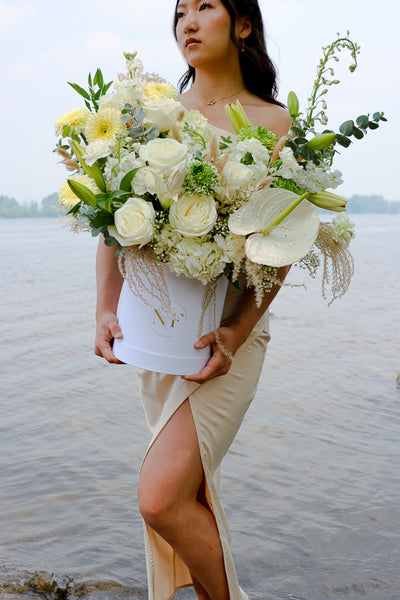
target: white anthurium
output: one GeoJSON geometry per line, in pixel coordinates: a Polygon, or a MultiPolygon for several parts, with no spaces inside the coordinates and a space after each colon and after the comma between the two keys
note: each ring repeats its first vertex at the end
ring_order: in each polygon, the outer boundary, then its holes
{"type": "Polygon", "coordinates": [[[279,267],[291,264],[301,259],[311,250],[318,235],[320,221],[317,209],[305,199],[306,195],[300,196],[290,191],[278,188],[265,188],[253,194],[247,203],[229,217],[228,225],[231,232],[237,235],[249,236],[246,241],[245,248],[246,256],[253,262],[275,267],[279,267]]]}

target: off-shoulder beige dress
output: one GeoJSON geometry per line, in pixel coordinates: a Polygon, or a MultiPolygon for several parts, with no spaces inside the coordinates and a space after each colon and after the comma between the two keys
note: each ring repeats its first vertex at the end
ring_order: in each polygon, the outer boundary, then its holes
{"type": "MultiPolygon", "coordinates": [[[[149,448],[173,414],[185,400],[189,400],[197,435],[206,484],[206,496],[215,517],[221,542],[230,595],[230,600],[247,600],[247,595],[239,586],[230,547],[230,533],[219,495],[219,466],[234,439],[249,406],[255,395],[269,338],[268,327],[268,312],[257,323],[246,341],[237,351],[228,374],[213,379],[203,384],[186,381],[177,376],[136,369],[141,397],[143,402],[147,423],[152,434],[149,448]]],[[[144,524],[149,600],[168,600],[173,597],[177,589],[193,585],[189,570],[168,543],[149,526],[144,524]]],[[[221,323],[227,322],[237,312],[241,299],[241,292],[229,283],[221,323]]]]}

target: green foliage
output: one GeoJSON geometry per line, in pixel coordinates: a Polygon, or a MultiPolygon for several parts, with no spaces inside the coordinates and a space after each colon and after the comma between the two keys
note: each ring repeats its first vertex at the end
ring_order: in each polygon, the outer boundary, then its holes
{"type": "Polygon", "coordinates": [[[219,144],[219,149],[222,151],[228,148],[233,142],[231,136],[226,136],[228,137],[221,136],[221,140],[219,144]]]}
{"type": "Polygon", "coordinates": [[[216,168],[209,163],[200,161],[194,161],[190,166],[184,180],[183,186],[186,191],[191,194],[206,195],[211,195],[218,181],[218,174],[216,168]]]}
{"type": "Polygon", "coordinates": [[[295,182],[291,179],[287,179],[280,177],[274,179],[273,186],[271,187],[281,188],[295,193],[299,195],[300,196],[304,194],[304,190],[301,189],[296,186],[295,182]]]}
{"type": "Polygon", "coordinates": [[[258,139],[268,150],[271,153],[277,141],[277,137],[270,131],[266,127],[262,126],[254,126],[250,125],[241,129],[238,137],[238,141],[241,141],[245,139],[254,138],[258,139]]]}
{"type": "Polygon", "coordinates": [[[102,72],[100,68],[98,68],[92,80],[91,72],[88,76],[88,91],[76,83],[67,82],[77,93],[83,97],[86,107],[90,110],[94,109],[97,112],[99,108],[98,102],[101,97],[106,94],[112,83],[111,81],[105,84],[102,72]]]}

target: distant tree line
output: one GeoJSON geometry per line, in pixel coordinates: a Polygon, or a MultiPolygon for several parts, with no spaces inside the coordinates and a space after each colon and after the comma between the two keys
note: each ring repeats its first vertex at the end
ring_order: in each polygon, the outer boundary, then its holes
{"type": "Polygon", "coordinates": [[[60,211],[57,193],[54,193],[42,199],[40,204],[34,201],[28,204],[20,204],[13,198],[8,197],[4,195],[0,196],[0,218],[21,218],[44,217],[55,217],[59,215],[60,211]]]}
{"type": "MultiPolygon", "coordinates": [[[[21,217],[25,218],[38,217],[56,217],[61,213],[57,193],[53,193],[42,200],[39,204],[34,201],[29,204],[20,204],[13,198],[5,196],[0,196],[0,218],[16,218],[21,217]]],[[[382,196],[376,195],[353,195],[348,201],[346,210],[350,213],[400,213],[400,202],[385,200],[382,196]]]]}

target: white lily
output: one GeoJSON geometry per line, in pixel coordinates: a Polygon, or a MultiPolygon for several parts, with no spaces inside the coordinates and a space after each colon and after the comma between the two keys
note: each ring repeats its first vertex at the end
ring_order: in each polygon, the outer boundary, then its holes
{"type": "Polygon", "coordinates": [[[318,235],[320,221],[317,209],[305,199],[306,194],[299,196],[292,192],[278,188],[265,188],[254,193],[249,200],[238,210],[229,217],[228,224],[230,231],[236,235],[249,236],[246,241],[245,248],[246,255],[252,262],[277,267],[288,265],[300,260],[311,250],[318,235]]]}

